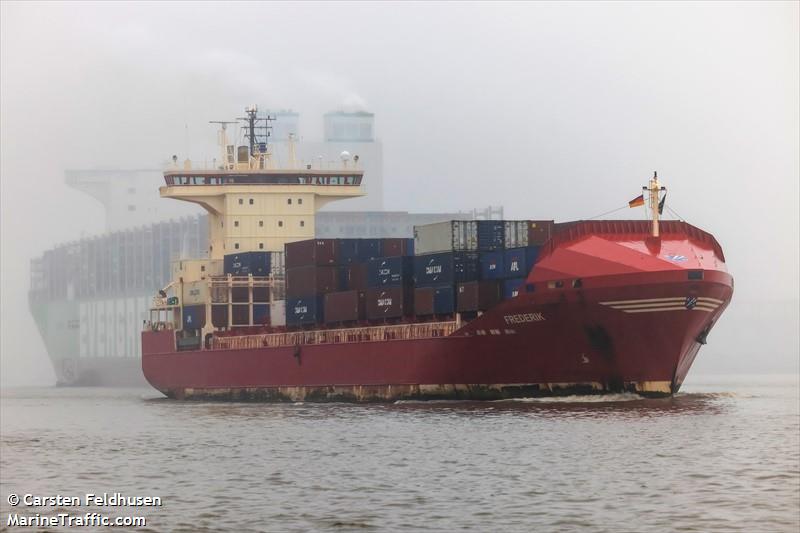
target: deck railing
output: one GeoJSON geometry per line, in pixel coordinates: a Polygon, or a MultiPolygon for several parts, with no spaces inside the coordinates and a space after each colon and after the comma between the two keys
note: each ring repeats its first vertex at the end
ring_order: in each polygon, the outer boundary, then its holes
{"type": "Polygon", "coordinates": [[[325,330],[306,331],[227,337],[214,337],[211,349],[251,349],[265,347],[273,347],[343,343],[350,343],[387,340],[405,340],[431,338],[450,336],[459,326],[457,321],[375,326],[325,330]]]}

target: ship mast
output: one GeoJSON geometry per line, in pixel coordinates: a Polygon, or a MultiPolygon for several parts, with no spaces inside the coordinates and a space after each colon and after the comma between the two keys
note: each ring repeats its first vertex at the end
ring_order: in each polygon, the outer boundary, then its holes
{"type": "Polygon", "coordinates": [[[654,171],[654,176],[649,181],[648,186],[642,188],[648,192],[649,196],[649,204],[651,212],[652,222],[652,228],[651,233],[653,237],[659,237],[659,217],[661,208],[660,199],[660,191],[666,191],[665,187],[661,186],[657,176],[657,172],[654,171]]]}

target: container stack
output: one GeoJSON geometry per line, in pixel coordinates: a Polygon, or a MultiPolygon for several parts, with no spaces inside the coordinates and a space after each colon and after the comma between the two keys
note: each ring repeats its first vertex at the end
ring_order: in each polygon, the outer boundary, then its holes
{"type": "Polygon", "coordinates": [[[413,290],[413,239],[314,239],[286,244],[285,248],[286,264],[286,326],[293,328],[311,327],[322,324],[331,327],[347,327],[360,324],[389,322],[398,320],[413,313],[411,301],[413,290]]]}
{"type": "Polygon", "coordinates": [[[415,315],[419,317],[465,313],[475,313],[489,309],[503,300],[517,295],[538,256],[540,246],[551,237],[553,221],[511,221],[481,220],[477,221],[453,221],[415,227],[414,291],[415,315]]]}

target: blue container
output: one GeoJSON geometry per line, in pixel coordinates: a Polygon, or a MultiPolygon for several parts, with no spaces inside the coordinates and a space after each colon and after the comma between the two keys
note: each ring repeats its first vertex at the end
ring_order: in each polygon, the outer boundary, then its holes
{"type": "Polygon", "coordinates": [[[369,260],[367,270],[367,282],[369,288],[388,287],[394,287],[406,285],[411,285],[413,282],[413,259],[410,257],[387,257],[369,260]]]}
{"type": "Polygon", "coordinates": [[[270,304],[253,304],[253,325],[265,324],[269,321],[270,315],[270,304]]]}
{"type": "Polygon", "coordinates": [[[372,259],[382,258],[383,255],[382,250],[382,239],[358,239],[357,254],[359,262],[366,262],[372,259]]]}
{"type": "Polygon", "coordinates": [[[236,254],[229,254],[224,256],[223,265],[225,274],[231,274],[235,276],[246,276],[251,273],[254,276],[269,276],[271,267],[271,257],[269,252],[244,252],[236,254]]]}
{"type": "Polygon", "coordinates": [[[441,287],[436,287],[434,291],[433,303],[434,313],[438,315],[443,314],[451,314],[455,312],[455,291],[453,286],[443,286],[441,287]]]}
{"type": "Polygon", "coordinates": [[[517,248],[506,250],[504,260],[505,278],[513,278],[527,276],[538,258],[540,246],[530,246],[523,248],[517,248]]]}
{"type": "Polygon", "coordinates": [[[287,326],[296,326],[313,325],[322,322],[323,307],[321,296],[310,296],[299,298],[287,298],[286,303],[286,322],[287,326]]]}
{"type": "Polygon", "coordinates": [[[526,278],[515,278],[513,279],[505,279],[503,286],[503,299],[509,299],[515,297],[522,291],[526,280],[526,278]]]}
{"type": "Polygon", "coordinates": [[[487,251],[500,250],[504,249],[505,237],[505,222],[496,220],[477,220],[477,229],[478,251],[487,251]]]}
{"type": "Polygon", "coordinates": [[[454,285],[458,283],[479,280],[479,255],[475,252],[446,252],[414,257],[414,279],[417,287],[445,285],[454,285]]]}
{"type": "Polygon", "coordinates": [[[183,307],[182,320],[184,330],[198,330],[203,327],[205,320],[205,305],[197,305],[195,306],[187,306],[183,307]]]}
{"type": "Polygon", "coordinates": [[[484,252],[480,254],[480,258],[481,280],[491,280],[502,279],[506,277],[506,272],[504,266],[504,251],[494,251],[492,252],[484,252]]]}
{"type": "Polygon", "coordinates": [[[358,261],[358,257],[359,239],[338,239],[339,258],[339,264],[344,265],[350,264],[358,261]]]}

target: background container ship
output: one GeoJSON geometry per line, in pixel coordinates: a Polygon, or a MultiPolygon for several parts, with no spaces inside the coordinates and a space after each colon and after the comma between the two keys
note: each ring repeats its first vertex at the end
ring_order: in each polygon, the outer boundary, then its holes
{"type": "Polygon", "coordinates": [[[250,109],[248,146],[229,146],[222,135],[222,166],[208,170],[191,168],[191,163],[165,172],[161,196],[197,203],[208,211],[208,258],[182,261],[169,284],[159,291],[142,335],[142,367],[147,381],[170,398],[384,401],[418,398],[490,399],[581,392],[631,391],[652,396],[677,393],[698,351],[732,296],[733,278],[727,273],[721,248],[711,235],[682,221],[659,221],[663,189],[655,175],[632,205],[648,202],[652,220],[581,221],[559,224],[544,220],[503,221],[452,221],[415,227],[413,239],[314,239],[315,210],[329,202],[364,195],[359,157],[343,152],[340,168],[301,167],[273,168],[266,140],[258,137],[256,110],[250,109]]]}
{"type": "MultiPolygon", "coordinates": [[[[208,219],[195,205],[163,202],[156,193],[159,182],[163,183],[162,170],[130,169],[68,170],[65,182],[101,203],[105,216],[105,233],[57,245],[31,261],[30,272],[29,306],[52,364],[58,384],[65,385],[123,386],[147,385],[141,370],[141,324],[148,317],[153,287],[164,287],[172,277],[172,262],[183,257],[202,257],[207,254],[208,219]]],[[[314,161],[315,166],[339,166],[339,152],[356,147],[367,163],[362,165],[371,175],[369,196],[339,204],[343,210],[316,212],[315,235],[322,238],[351,237],[413,237],[413,225],[447,220],[502,217],[502,207],[447,213],[415,213],[382,210],[382,143],[374,137],[374,117],[371,113],[337,111],[323,115],[323,140],[296,143],[296,158],[314,161]]],[[[298,136],[300,115],[289,110],[271,113],[276,119],[270,138],[277,159],[289,160],[290,136],[298,136]]]]}

